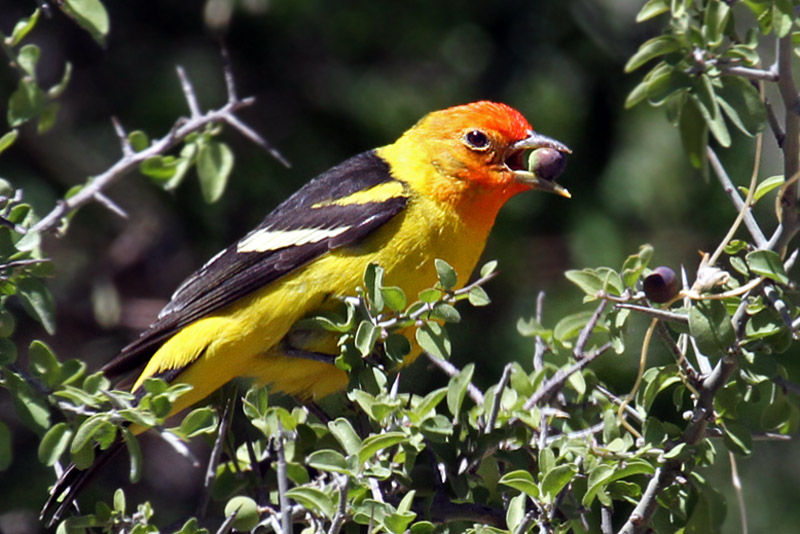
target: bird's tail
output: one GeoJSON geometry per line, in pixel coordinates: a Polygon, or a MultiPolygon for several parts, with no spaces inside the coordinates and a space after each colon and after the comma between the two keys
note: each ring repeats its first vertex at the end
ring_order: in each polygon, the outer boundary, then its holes
{"type": "Polygon", "coordinates": [[[64,514],[73,504],[77,509],[76,498],[80,493],[106,463],[124,447],[123,439],[119,439],[106,450],[100,450],[99,446],[95,446],[95,462],[85,470],[78,469],[74,463],[70,463],[54,485],[48,498],[40,514],[40,520],[45,521],[48,528],[60,520],[64,514]]]}

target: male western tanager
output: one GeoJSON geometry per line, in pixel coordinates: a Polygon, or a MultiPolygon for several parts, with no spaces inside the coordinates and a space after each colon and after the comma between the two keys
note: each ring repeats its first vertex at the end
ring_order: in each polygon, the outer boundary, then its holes
{"type": "MultiPolygon", "coordinates": [[[[519,112],[503,104],[481,101],[428,114],[392,144],[356,156],[318,176],[277,207],[255,229],[211,259],[179,287],[154,323],[102,369],[111,376],[144,367],[132,389],[135,394],[149,376],[190,384],[194,388],[175,403],[175,412],[199,401],[235,377],[252,377],[276,390],[306,398],[319,398],[347,386],[347,376],[333,365],[336,349],[335,339],[316,333],[289,335],[296,321],[354,292],[370,262],[384,267],[386,284],[400,287],[412,296],[436,283],[435,258],[445,259],[462,277],[461,286],[477,263],[499,210],[512,195],[531,189],[543,189],[569,195],[552,181],[560,172],[567,146],[535,132],[519,112]],[[558,162],[538,174],[525,168],[524,151],[547,147],[558,162]]],[[[80,487],[81,472],[70,466],[57,484],[50,503],[70,485],[67,503],[80,487]]],[[[414,359],[420,350],[415,348],[406,360],[414,359]]]]}

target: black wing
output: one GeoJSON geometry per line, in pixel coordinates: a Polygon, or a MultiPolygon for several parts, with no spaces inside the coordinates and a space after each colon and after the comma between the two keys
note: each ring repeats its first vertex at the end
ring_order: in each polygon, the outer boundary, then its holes
{"type": "Polygon", "coordinates": [[[128,372],[144,364],[160,345],[180,329],[196,320],[228,305],[333,249],[354,244],[383,225],[404,209],[407,201],[403,188],[398,188],[401,194],[389,196],[383,200],[358,203],[334,203],[353,194],[391,182],[402,185],[391,177],[389,166],[373,150],[354,157],[318,176],[281,204],[245,237],[216,255],[180,286],[154,323],[102,368],[107,375],[114,376],[128,372]]]}

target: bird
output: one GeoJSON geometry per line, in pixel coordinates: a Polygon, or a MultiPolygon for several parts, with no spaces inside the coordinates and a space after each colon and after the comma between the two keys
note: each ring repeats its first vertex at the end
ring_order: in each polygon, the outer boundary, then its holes
{"type": "MultiPolygon", "coordinates": [[[[428,113],[391,144],[358,154],[312,179],[272,211],[252,231],[211,258],[180,285],[154,322],[101,369],[111,378],[141,369],[131,391],[141,396],[146,379],[155,377],[192,386],[190,391],[177,399],[170,413],[176,413],[200,401],[236,377],[250,377],[274,390],[312,401],[347,387],[347,374],[333,364],[338,352],[334,335],[292,330],[296,323],[311,314],[332,307],[343,297],[354,294],[368,265],[377,264],[384,269],[384,284],[400,287],[407,295],[415,295],[437,282],[436,259],[447,261],[459,275],[457,287],[463,286],[479,260],[500,209],[511,197],[529,190],[545,190],[569,198],[568,190],[555,183],[571,151],[565,144],[534,131],[523,115],[509,105],[484,100],[428,113]],[[525,155],[529,151],[542,151],[538,165],[526,166],[525,155]]],[[[57,520],[100,464],[100,457],[86,472],[69,465],[56,483],[41,514],[57,520]]],[[[416,345],[402,363],[410,363],[422,350],[416,345]]]]}

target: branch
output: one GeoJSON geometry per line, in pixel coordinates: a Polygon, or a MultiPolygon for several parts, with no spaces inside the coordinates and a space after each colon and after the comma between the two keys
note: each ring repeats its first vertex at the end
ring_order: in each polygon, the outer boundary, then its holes
{"type": "MultiPolygon", "coordinates": [[[[118,121],[114,120],[115,131],[121,142],[123,156],[109,168],[93,178],[77,193],[72,197],[59,201],[53,210],[31,228],[32,232],[48,232],[54,230],[66,215],[93,201],[105,201],[101,192],[149,158],[163,154],[181,142],[190,134],[202,130],[210,124],[223,122],[231,125],[257,144],[265,148],[282,163],[286,164],[285,160],[258,135],[239,121],[235,114],[238,110],[252,105],[256,100],[250,97],[240,99],[230,94],[227,104],[218,109],[214,109],[202,114],[199,109],[194,91],[182,68],[178,66],[178,74],[191,114],[190,118],[179,118],[168,133],[164,137],[154,140],[149,147],[139,152],[133,152],[127,140],[127,136],[118,121]]],[[[114,206],[106,202],[107,207],[114,206]]]]}
{"type": "Polygon", "coordinates": [[[778,73],[772,69],[768,70],[739,66],[725,66],[720,69],[722,75],[732,75],[754,80],[760,80],[772,82],[778,81],[778,73]]]}
{"type": "Polygon", "coordinates": [[[664,488],[673,482],[680,463],[672,461],[665,464],[665,466],[657,468],[646,489],[641,499],[623,526],[617,534],[636,534],[643,533],[649,530],[649,524],[658,505],[656,498],[657,494],[664,488]]]}
{"type": "Polygon", "coordinates": [[[287,467],[284,449],[284,441],[282,425],[278,421],[278,435],[276,436],[274,445],[277,456],[277,475],[281,526],[283,534],[291,534],[292,519],[291,504],[286,495],[288,488],[288,484],[287,467]]]}
{"type": "MultiPolygon", "coordinates": [[[[535,392],[528,400],[523,407],[523,411],[530,410],[540,402],[552,396],[555,392],[559,390],[570,376],[584,368],[588,364],[611,348],[611,343],[606,343],[583,357],[567,369],[560,369],[535,392]]],[[[510,422],[515,422],[517,418],[513,418],[510,422]]]]}
{"type": "MultiPolygon", "coordinates": [[[[781,146],[784,160],[784,180],[790,180],[800,169],[800,111],[800,98],[793,78],[792,65],[793,48],[791,35],[778,39],[777,54],[777,72],[779,77],[777,85],[786,111],[784,125],[785,136],[781,146]]],[[[780,211],[780,223],[768,242],[767,248],[780,253],[800,228],[798,223],[797,204],[798,185],[795,180],[784,188],[779,199],[780,211]]]]}
{"type": "Polygon", "coordinates": [[[615,305],[616,308],[620,308],[632,310],[647,316],[658,319],[661,321],[673,322],[685,325],[689,325],[688,314],[674,312],[658,308],[633,304],[623,303],[620,302],[615,305]]]}
{"type": "MultiPolygon", "coordinates": [[[[739,195],[733,183],[712,148],[707,147],[706,152],[707,157],[725,192],[729,197],[733,203],[736,209],[740,212],[745,208],[745,204],[739,195]]],[[[752,214],[751,208],[749,206],[744,214],[743,221],[758,247],[763,248],[767,246],[767,240],[752,214]]]]}

